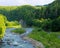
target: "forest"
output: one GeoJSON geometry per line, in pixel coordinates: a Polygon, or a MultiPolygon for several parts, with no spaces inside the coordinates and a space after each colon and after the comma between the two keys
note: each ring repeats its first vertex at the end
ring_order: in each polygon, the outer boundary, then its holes
{"type": "Polygon", "coordinates": [[[42,6],[38,5],[34,6],[29,5],[15,6],[0,6],[0,39],[2,39],[5,33],[6,28],[12,28],[14,26],[15,29],[15,25],[16,26],[21,28],[14,30],[11,31],[14,32],[21,34],[25,32],[25,30],[24,29],[20,29],[22,28],[31,27],[29,28],[34,28],[34,29],[31,34],[28,35],[28,37],[32,38],[38,41],[43,43],[45,46],[45,48],[59,48],[60,46],[59,42],[60,44],[60,37],[58,40],[57,36],[60,36],[60,0],[55,0],[55,1],[47,5],[42,6]],[[21,23],[18,23],[22,20],[23,22],[21,26],[21,23]],[[45,39],[45,43],[44,41],[45,39]],[[51,34],[48,34],[49,33],[51,34]],[[44,38],[41,38],[42,37],[44,38]]]}
{"type": "Polygon", "coordinates": [[[25,23],[29,26],[33,26],[42,27],[44,30],[44,28],[48,30],[50,29],[52,31],[60,31],[59,29],[60,27],[60,21],[59,23],[60,17],[60,4],[59,6],[60,2],[59,0],[57,0],[52,3],[44,6],[32,6],[28,5],[18,6],[7,6],[3,7],[5,6],[0,6],[0,14],[2,14],[7,17],[8,20],[11,21],[16,21],[14,20],[19,21],[22,19],[24,22],[27,22],[25,23]],[[8,8],[8,9],[7,10],[7,8],[8,8]]]}

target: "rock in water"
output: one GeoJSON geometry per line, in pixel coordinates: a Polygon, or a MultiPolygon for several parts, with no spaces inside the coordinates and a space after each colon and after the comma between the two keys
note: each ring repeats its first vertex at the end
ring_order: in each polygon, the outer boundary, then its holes
{"type": "Polygon", "coordinates": [[[17,46],[20,44],[18,42],[14,42],[10,44],[13,44],[11,45],[17,46]]]}
{"type": "Polygon", "coordinates": [[[0,46],[3,42],[4,44],[3,40],[0,40],[0,46]]]}

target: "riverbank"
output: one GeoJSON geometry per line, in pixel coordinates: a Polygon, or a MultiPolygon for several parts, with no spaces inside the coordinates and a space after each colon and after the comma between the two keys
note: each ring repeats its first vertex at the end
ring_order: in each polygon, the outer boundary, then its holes
{"type": "Polygon", "coordinates": [[[32,44],[33,44],[35,48],[45,48],[43,44],[42,43],[38,41],[28,37],[28,36],[31,32],[32,34],[33,28],[26,28],[26,32],[22,34],[21,38],[24,40],[28,41],[32,44]]]}
{"type": "Polygon", "coordinates": [[[25,40],[32,44],[35,48],[56,48],[54,47],[59,48],[60,46],[60,33],[58,32],[46,32],[42,30],[38,29],[34,29],[33,31],[33,28],[25,28],[26,32],[25,32],[21,34],[19,34],[23,41],[24,40],[25,40]]]}
{"type": "Polygon", "coordinates": [[[32,32],[33,28],[25,28],[25,31],[23,32],[22,33],[20,28],[19,27],[16,31],[16,29],[12,31],[18,33],[19,33],[22,39],[28,41],[32,44],[33,44],[35,48],[45,48],[43,44],[42,43],[35,40],[31,38],[27,37],[29,33],[30,34],[32,32]]]}
{"type": "Polygon", "coordinates": [[[35,40],[26,36],[22,37],[23,40],[25,40],[29,41],[32,45],[33,43],[34,47],[39,48],[45,48],[43,44],[42,43],[35,40]]]}
{"type": "Polygon", "coordinates": [[[32,33],[29,34],[28,37],[33,39],[37,41],[42,43],[45,47],[46,48],[60,48],[60,32],[47,32],[42,30],[36,29],[35,28],[32,32],[32,33]]]}
{"type": "Polygon", "coordinates": [[[17,28],[11,31],[12,32],[16,33],[21,34],[26,32],[25,29],[21,28],[17,28]]]}

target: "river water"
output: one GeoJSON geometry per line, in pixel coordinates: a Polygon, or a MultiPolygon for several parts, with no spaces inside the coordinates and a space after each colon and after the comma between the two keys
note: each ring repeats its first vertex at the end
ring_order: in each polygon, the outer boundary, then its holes
{"type": "Polygon", "coordinates": [[[30,42],[22,39],[21,37],[22,35],[26,35],[32,31],[32,29],[30,28],[26,28],[26,33],[25,33],[21,35],[14,33],[11,32],[11,30],[15,29],[13,28],[8,28],[7,30],[6,28],[6,32],[5,35],[3,39],[3,43],[1,45],[0,43],[0,48],[35,48],[30,42]]]}

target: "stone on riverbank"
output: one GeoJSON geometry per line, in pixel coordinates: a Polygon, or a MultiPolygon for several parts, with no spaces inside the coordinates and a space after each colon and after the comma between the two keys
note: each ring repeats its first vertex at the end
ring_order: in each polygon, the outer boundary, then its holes
{"type": "Polygon", "coordinates": [[[25,37],[22,38],[25,40],[27,40],[31,43],[36,47],[41,48],[45,48],[43,44],[42,43],[35,40],[31,38],[25,37]]]}

